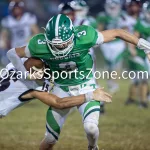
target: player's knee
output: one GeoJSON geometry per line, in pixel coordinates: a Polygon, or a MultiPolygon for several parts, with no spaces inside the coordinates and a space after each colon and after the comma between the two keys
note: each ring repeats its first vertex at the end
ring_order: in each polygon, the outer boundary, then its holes
{"type": "Polygon", "coordinates": [[[87,135],[92,136],[93,136],[99,132],[99,130],[97,124],[89,122],[85,122],[84,124],[84,128],[87,135]]]}
{"type": "Polygon", "coordinates": [[[48,144],[55,144],[56,143],[58,139],[51,134],[52,133],[47,132],[46,131],[45,136],[44,142],[48,144]]]}

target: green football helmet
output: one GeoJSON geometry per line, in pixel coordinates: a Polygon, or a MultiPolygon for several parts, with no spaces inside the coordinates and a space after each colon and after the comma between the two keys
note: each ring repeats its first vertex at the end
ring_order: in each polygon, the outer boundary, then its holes
{"type": "Polygon", "coordinates": [[[74,28],[72,24],[72,21],[67,16],[62,14],[58,14],[58,15],[52,17],[48,22],[46,26],[45,33],[45,35],[46,41],[50,50],[55,57],[63,57],[67,55],[73,48],[74,44],[74,28]]]}

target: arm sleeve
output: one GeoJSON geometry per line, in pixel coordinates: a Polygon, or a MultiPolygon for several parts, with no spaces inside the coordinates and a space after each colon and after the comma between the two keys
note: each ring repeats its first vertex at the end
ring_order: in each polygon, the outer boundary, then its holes
{"type": "Polygon", "coordinates": [[[25,48],[25,53],[27,57],[32,57],[30,51],[28,47],[28,44],[25,48]]]}
{"type": "Polygon", "coordinates": [[[97,38],[96,45],[98,45],[103,44],[104,40],[103,34],[102,33],[97,31],[98,37],[97,38]]]}
{"type": "Polygon", "coordinates": [[[86,28],[86,36],[85,40],[87,44],[87,47],[90,48],[96,45],[102,44],[104,40],[102,33],[97,31],[92,27],[90,26],[86,26],[85,30],[86,28]]]}
{"type": "Polygon", "coordinates": [[[7,52],[7,56],[10,61],[11,61],[15,68],[23,73],[27,72],[26,71],[26,68],[25,68],[21,59],[17,54],[15,48],[12,49],[7,52]]]}

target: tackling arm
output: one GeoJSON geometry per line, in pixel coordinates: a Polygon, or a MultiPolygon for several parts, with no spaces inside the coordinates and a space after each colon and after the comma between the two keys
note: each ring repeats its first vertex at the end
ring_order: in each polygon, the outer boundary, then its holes
{"type": "Polygon", "coordinates": [[[108,30],[100,32],[103,34],[104,39],[104,43],[106,43],[116,39],[117,38],[119,38],[129,43],[136,45],[138,45],[138,43],[139,39],[134,35],[133,35],[126,31],[121,29],[115,29],[111,30],[108,30]]]}
{"type": "Polygon", "coordinates": [[[37,90],[28,93],[28,94],[23,95],[21,98],[25,99],[28,98],[36,98],[38,99],[47,105],[51,106],[55,108],[62,109],[68,108],[80,105],[86,102],[88,102],[94,99],[94,100],[98,101],[111,102],[112,96],[105,92],[102,88],[99,88],[94,91],[95,92],[90,92],[83,95],[69,97],[61,98],[57,97],[56,95],[50,94],[46,92],[36,91],[37,90]]]}
{"type": "Polygon", "coordinates": [[[26,54],[25,50],[26,46],[18,48],[14,48],[8,51],[7,54],[8,59],[10,60],[16,69],[22,72],[26,72],[26,70],[21,60],[22,57],[27,57],[26,54]]]}
{"type": "Polygon", "coordinates": [[[72,107],[83,104],[85,101],[85,96],[83,95],[72,97],[70,97],[60,98],[55,95],[47,93],[48,92],[41,92],[35,91],[34,93],[33,91],[33,96],[35,97],[47,105],[51,106],[58,109],[63,109],[72,107]]]}

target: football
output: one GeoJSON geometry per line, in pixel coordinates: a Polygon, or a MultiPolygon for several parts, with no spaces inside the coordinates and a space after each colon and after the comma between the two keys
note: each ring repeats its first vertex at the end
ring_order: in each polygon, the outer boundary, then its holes
{"type": "Polygon", "coordinates": [[[34,66],[38,69],[42,69],[45,65],[43,61],[41,59],[37,58],[30,57],[32,58],[28,58],[24,63],[24,65],[27,71],[31,71],[29,70],[34,66]]]}

